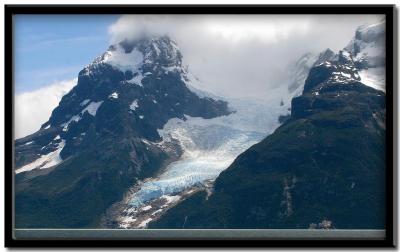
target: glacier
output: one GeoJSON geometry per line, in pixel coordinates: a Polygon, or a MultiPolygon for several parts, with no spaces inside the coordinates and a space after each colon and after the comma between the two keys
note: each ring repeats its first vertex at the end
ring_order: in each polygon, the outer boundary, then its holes
{"type": "Polygon", "coordinates": [[[210,119],[205,119],[198,117],[192,117],[185,115],[185,119],[172,118],[158,131],[163,140],[160,144],[146,141],[147,144],[161,145],[165,142],[178,141],[183,150],[183,154],[179,160],[168,165],[160,175],[144,182],[129,200],[129,204],[134,210],[142,207],[150,201],[160,198],[177,194],[188,188],[199,185],[214,179],[233,162],[236,157],[251,146],[257,143],[273,132],[280,124],[278,120],[279,116],[288,113],[290,103],[281,104],[282,97],[278,95],[269,99],[269,102],[262,101],[258,102],[238,99],[230,99],[229,103],[234,112],[229,115],[210,119]]]}

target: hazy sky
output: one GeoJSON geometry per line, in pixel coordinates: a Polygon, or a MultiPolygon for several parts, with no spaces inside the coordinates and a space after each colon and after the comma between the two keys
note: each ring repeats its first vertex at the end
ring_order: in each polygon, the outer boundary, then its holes
{"type": "Polygon", "coordinates": [[[15,18],[15,64],[16,116],[17,129],[16,138],[34,132],[49,117],[52,109],[57,105],[60,98],[75,83],[74,79],[82,68],[107,49],[109,45],[127,37],[134,38],[146,35],[168,35],[177,42],[184,56],[184,63],[189,65],[190,70],[203,81],[203,88],[223,96],[251,96],[260,97],[273,94],[273,89],[283,84],[286,76],[286,66],[308,51],[317,53],[329,47],[336,52],[348,44],[358,26],[377,22],[383,17],[367,15],[299,15],[286,16],[280,15],[196,15],[163,16],[137,15],[116,16],[102,15],[64,15],[53,16],[37,15],[32,16],[24,15],[15,18]],[[46,92],[46,97],[40,95],[46,92]]]}

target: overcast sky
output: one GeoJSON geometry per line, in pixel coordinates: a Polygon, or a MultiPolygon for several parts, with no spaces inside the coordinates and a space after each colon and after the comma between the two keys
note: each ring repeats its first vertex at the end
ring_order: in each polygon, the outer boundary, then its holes
{"type": "Polygon", "coordinates": [[[194,74],[198,76],[204,83],[205,88],[224,96],[262,96],[267,94],[272,88],[281,85],[287,75],[285,71],[288,64],[296,60],[305,53],[310,52],[318,53],[327,48],[337,51],[346,46],[354,35],[356,28],[361,25],[378,22],[382,17],[362,15],[239,15],[205,15],[195,16],[191,15],[171,16],[128,15],[122,17],[109,28],[111,43],[119,42],[126,37],[137,38],[145,34],[158,35],[168,34],[177,42],[182,51],[185,61],[194,74]]]}
{"type": "Polygon", "coordinates": [[[33,132],[50,116],[50,112],[57,104],[66,87],[71,87],[79,71],[109,45],[125,38],[136,38],[146,35],[168,35],[177,42],[183,54],[185,64],[189,64],[189,68],[203,83],[202,88],[222,96],[242,97],[247,96],[261,97],[273,94],[274,89],[284,84],[287,65],[309,51],[317,53],[327,48],[337,51],[346,46],[354,35],[357,26],[378,22],[383,16],[361,15],[250,15],[189,15],[171,16],[127,15],[118,17],[95,16],[89,23],[80,17],[82,27],[76,21],[70,22],[74,17],[70,16],[59,19],[54,16],[42,16],[38,24],[41,28],[33,31],[34,21],[22,22],[17,26],[16,41],[22,40],[29,47],[16,51],[16,58],[23,62],[29,62],[25,69],[36,68],[35,74],[17,67],[16,74],[16,123],[20,125],[15,132],[17,138],[33,132]],[[30,40],[26,40],[27,35],[40,38],[39,46],[33,47],[30,40]],[[63,74],[59,71],[54,71],[54,66],[69,70],[63,74]],[[60,50],[48,50],[52,46],[58,46],[60,50]],[[51,85],[47,80],[60,80],[51,85]],[[55,18],[60,26],[53,27],[55,18]],[[42,27],[47,25],[52,26],[51,30],[42,27]],[[48,65],[38,61],[48,61],[48,65]],[[30,79],[39,80],[30,83],[30,79]],[[43,116],[37,117],[38,112],[43,116]],[[39,94],[46,93],[46,97],[39,94]],[[51,95],[55,99],[48,99],[51,95]],[[84,63],[83,59],[89,61],[84,63]]]}

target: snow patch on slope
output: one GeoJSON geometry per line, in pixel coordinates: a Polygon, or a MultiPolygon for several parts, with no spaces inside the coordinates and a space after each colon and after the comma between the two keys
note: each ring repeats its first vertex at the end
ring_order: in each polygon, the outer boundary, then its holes
{"type": "Polygon", "coordinates": [[[137,85],[143,87],[142,82],[142,81],[144,77],[141,73],[140,70],[132,79],[125,81],[128,83],[137,85]]]}
{"type": "Polygon", "coordinates": [[[62,160],[60,156],[60,154],[65,145],[65,140],[62,140],[58,145],[56,150],[45,155],[43,155],[34,161],[20,168],[15,170],[16,175],[17,174],[23,172],[30,171],[34,169],[44,169],[52,167],[62,162],[62,160]]]}
{"type": "Polygon", "coordinates": [[[96,116],[97,111],[99,107],[100,107],[103,102],[104,101],[100,101],[98,102],[91,102],[84,110],[83,109],[81,113],[84,114],[85,110],[86,111],[93,116],[96,116]]]}
{"type": "Polygon", "coordinates": [[[85,106],[89,101],[90,103],[90,99],[86,99],[80,103],[80,106],[85,106]]]}
{"type": "Polygon", "coordinates": [[[68,131],[69,125],[72,121],[78,122],[82,119],[82,115],[87,111],[90,115],[95,116],[99,107],[100,107],[103,102],[104,101],[101,101],[97,102],[92,102],[78,114],[73,116],[65,123],[61,124],[62,128],[63,126],[63,131],[68,131]]]}
{"type": "Polygon", "coordinates": [[[108,98],[117,99],[118,99],[118,95],[119,96],[117,92],[114,92],[108,96],[108,98]]]}
{"type": "Polygon", "coordinates": [[[130,110],[134,111],[139,107],[138,102],[138,101],[136,98],[130,105],[130,107],[129,105],[130,110]]]}
{"type": "Polygon", "coordinates": [[[62,128],[63,126],[63,131],[67,131],[70,123],[73,121],[77,122],[80,121],[81,117],[80,115],[75,115],[71,117],[70,120],[65,123],[61,124],[62,128]]]}

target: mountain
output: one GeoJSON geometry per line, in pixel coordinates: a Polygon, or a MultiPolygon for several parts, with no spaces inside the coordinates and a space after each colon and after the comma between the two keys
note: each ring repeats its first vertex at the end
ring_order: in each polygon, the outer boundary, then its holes
{"type": "Polygon", "coordinates": [[[109,47],[107,51],[79,72],[77,85],[63,97],[59,104],[53,111],[48,121],[35,133],[15,141],[15,193],[16,227],[33,228],[69,228],[98,227],[101,216],[110,205],[121,199],[126,191],[139,180],[152,176],[181,155],[182,151],[177,143],[163,141],[158,132],[172,117],[186,120],[186,116],[210,118],[231,114],[227,102],[215,99],[196,92],[191,86],[193,76],[182,63],[183,57],[176,43],[166,36],[145,38],[132,41],[125,40],[109,47]]]}
{"type": "Polygon", "coordinates": [[[360,77],[363,83],[376,89],[385,90],[385,63],[386,57],[385,52],[385,23],[383,20],[382,22],[370,25],[362,26],[358,28],[354,37],[350,42],[345,49],[351,53],[354,59],[356,65],[359,70],[360,77]]]}
{"type": "MultiPolygon", "coordinates": [[[[383,229],[385,224],[385,119],[386,115],[385,92],[366,86],[360,73],[364,70],[376,67],[376,57],[362,53],[363,49],[352,51],[342,51],[314,64],[307,77],[301,95],[292,99],[290,118],[286,121],[273,133],[238,156],[232,164],[218,176],[212,189],[208,188],[189,197],[156,220],[149,223],[148,228],[308,228],[383,229]]],[[[376,44],[376,39],[368,40],[356,32],[356,40],[367,43],[361,48],[370,48],[369,43],[376,44]]],[[[371,34],[368,29],[375,30],[376,26],[371,26],[366,30],[360,30],[366,34],[371,34]]]]}
{"type": "Polygon", "coordinates": [[[292,97],[299,96],[302,92],[304,87],[304,83],[309,73],[310,69],[314,66],[326,61],[332,60],[334,58],[335,54],[331,49],[327,48],[327,49],[317,55],[313,53],[309,52],[303,55],[296,61],[289,65],[286,71],[289,73],[289,79],[288,90],[292,97]]]}

